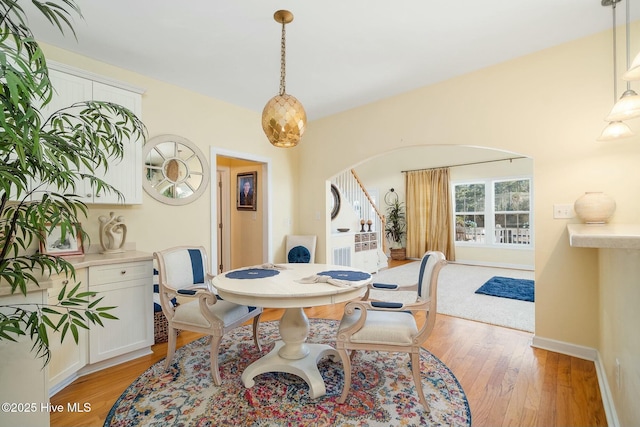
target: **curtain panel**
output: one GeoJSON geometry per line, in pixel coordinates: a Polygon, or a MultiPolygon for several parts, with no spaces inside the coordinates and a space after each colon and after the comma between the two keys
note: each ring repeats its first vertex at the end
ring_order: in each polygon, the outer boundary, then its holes
{"type": "Polygon", "coordinates": [[[453,210],[450,187],[450,173],[449,168],[439,168],[426,170],[410,171],[405,173],[406,203],[407,241],[407,258],[421,258],[426,251],[435,250],[443,252],[448,260],[455,261],[455,255],[453,217],[453,210]]]}

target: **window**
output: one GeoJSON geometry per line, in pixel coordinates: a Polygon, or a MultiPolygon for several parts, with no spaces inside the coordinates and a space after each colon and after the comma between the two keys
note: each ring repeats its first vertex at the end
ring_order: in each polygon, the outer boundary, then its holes
{"type": "Polygon", "coordinates": [[[476,184],[471,184],[455,185],[455,192],[456,241],[470,241],[479,242],[484,240],[485,216],[485,183],[478,183],[476,184]]]}
{"type": "Polygon", "coordinates": [[[488,180],[481,182],[454,184],[455,215],[456,229],[455,238],[456,242],[464,242],[472,244],[491,245],[531,245],[530,229],[531,213],[531,181],[528,177],[523,179],[497,180],[488,180]]]}

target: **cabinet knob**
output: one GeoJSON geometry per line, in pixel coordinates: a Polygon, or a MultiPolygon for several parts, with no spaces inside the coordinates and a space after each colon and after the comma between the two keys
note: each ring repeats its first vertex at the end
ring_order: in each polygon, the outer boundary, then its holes
{"type": "Polygon", "coordinates": [[[122,270],[121,272],[121,276],[122,275],[126,274],[126,270],[122,270]]]}

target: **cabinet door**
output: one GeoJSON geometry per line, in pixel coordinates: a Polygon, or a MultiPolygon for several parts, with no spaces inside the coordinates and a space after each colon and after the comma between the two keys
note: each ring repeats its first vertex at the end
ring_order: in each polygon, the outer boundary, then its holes
{"type": "MultiPolygon", "coordinates": [[[[124,157],[118,161],[112,159],[107,170],[102,169],[96,171],[95,175],[99,177],[120,191],[125,196],[124,204],[142,204],[142,140],[124,140],[124,157]]],[[[93,82],[93,100],[109,101],[126,107],[139,117],[141,113],[141,95],[137,93],[104,84],[97,82],[93,82]]],[[[98,195],[94,194],[93,203],[111,204],[120,203],[114,193],[98,195]]],[[[88,192],[96,193],[86,185],[88,192]]]]}
{"type": "MultiPolygon", "coordinates": [[[[52,69],[49,72],[55,93],[50,103],[40,109],[45,118],[61,108],[67,107],[76,102],[94,100],[114,102],[128,108],[140,118],[141,112],[141,94],[98,82],[52,69]]],[[[142,141],[123,141],[124,151],[122,160],[110,159],[108,169],[100,168],[96,170],[94,174],[112,185],[125,196],[124,204],[142,204],[142,141]]],[[[121,203],[115,194],[95,194],[88,181],[80,181],[76,183],[76,193],[84,203],[114,204],[121,203]]],[[[49,189],[43,186],[32,198],[36,200],[42,197],[43,192],[49,189]]],[[[37,187],[38,181],[32,182],[32,188],[37,187]]]]}
{"type": "MultiPolygon", "coordinates": [[[[88,335],[86,330],[82,328],[78,328],[79,338],[78,344],[76,344],[70,331],[67,334],[63,343],[60,342],[61,334],[50,329],[49,334],[51,357],[49,365],[49,389],[55,393],[58,385],[72,378],[76,372],[86,365],[87,361],[88,343],[88,335]]],[[[48,303],[54,305],[57,303],[57,296],[62,288],[66,283],[68,292],[74,286],[72,281],[63,276],[52,277],[52,287],[48,289],[48,303]]],[[[76,274],[75,283],[81,282],[84,290],[87,286],[86,273],[86,269],[77,269],[76,274]]],[[[57,318],[52,320],[56,322],[57,318]]]]}
{"type": "MultiPolygon", "coordinates": [[[[89,100],[92,98],[92,81],[55,70],[49,70],[49,76],[54,89],[54,94],[49,104],[40,108],[44,120],[46,120],[55,112],[63,108],[68,107],[77,102],[89,100]]],[[[31,188],[36,190],[32,195],[32,200],[40,200],[46,191],[57,191],[57,189],[47,186],[40,185],[39,180],[32,180],[31,188]]],[[[91,202],[93,198],[91,194],[87,199],[83,181],[79,179],[76,183],[75,194],[81,197],[81,200],[86,203],[91,202]]],[[[68,193],[74,192],[69,188],[68,193]]]]}
{"type": "Polygon", "coordinates": [[[152,345],[154,341],[153,336],[153,310],[152,261],[128,263],[89,267],[89,289],[98,292],[97,297],[104,297],[100,305],[107,306],[116,306],[110,313],[116,316],[119,320],[104,320],[104,327],[92,326],[89,333],[89,363],[95,363],[152,345]]]}

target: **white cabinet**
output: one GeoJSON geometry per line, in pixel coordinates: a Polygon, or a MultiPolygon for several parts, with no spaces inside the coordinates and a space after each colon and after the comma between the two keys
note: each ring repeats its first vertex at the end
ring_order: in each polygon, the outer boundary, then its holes
{"type": "MultiPolygon", "coordinates": [[[[141,93],[133,91],[53,69],[49,69],[49,74],[55,93],[53,99],[47,106],[42,108],[43,116],[47,117],[54,112],[77,102],[93,100],[114,102],[129,109],[139,117],[141,116],[141,93]]],[[[142,204],[142,140],[132,141],[123,141],[124,149],[124,155],[121,160],[111,159],[106,170],[102,167],[93,173],[98,177],[112,185],[124,195],[124,204],[142,204]]],[[[122,203],[114,193],[97,194],[88,181],[77,183],[76,193],[82,197],[82,201],[86,203],[109,204],[122,203]]],[[[43,193],[39,192],[33,196],[38,199],[43,193]]]]}
{"type": "MultiPolygon", "coordinates": [[[[43,368],[43,361],[31,350],[32,342],[28,335],[20,337],[16,342],[5,340],[0,340],[0,358],[2,362],[0,366],[0,400],[3,404],[3,409],[0,413],[0,426],[42,427],[49,426],[49,412],[41,409],[49,403],[47,392],[47,367],[43,368]],[[10,406],[4,406],[5,402],[10,406]]],[[[19,304],[43,304],[47,298],[46,289],[39,288],[29,292],[26,296],[17,291],[12,295],[0,295],[0,305],[19,304]]],[[[4,310],[11,310],[5,307],[4,310]]],[[[7,286],[3,286],[6,291],[7,286]]]]}
{"type": "MultiPolygon", "coordinates": [[[[66,385],[75,378],[75,374],[87,364],[87,353],[88,337],[87,330],[83,328],[78,328],[78,345],[74,340],[70,331],[66,334],[64,342],[60,343],[61,333],[49,329],[49,338],[51,357],[49,365],[49,390],[57,391],[66,385]]],[[[51,286],[48,290],[48,303],[54,306],[58,302],[57,298],[62,288],[67,285],[66,292],[72,289],[77,283],[81,284],[80,292],[86,291],[87,287],[87,272],[86,268],[76,269],[75,280],[69,279],[64,275],[60,275],[52,276],[50,280],[51,286]]],[[[54,317],[52,321],[56,322],[57,317],[54,317]]]]}
{"type": "Polygon", "coordinates": [[[47,367],[49,372],[48,385],[49,394],[53,395],[80,376],[106,368],[150,353],[150,347],[154,344],[153,287],[153,265],[151,255],[139,252],[112,255],[89,254],[77,261],[72,260],[76,273],[75,280],[69,280],[63,275],[52,276],[47,282],[49,304],[56,304],[58,295],[63,286],[68,282],[67,291],[77,284],[81,283],[80,293],[88,290],[98,292],[94,298],[103,298],[98,306],[113,306],[109,313],[115,315],[119,320],[101,319],[104,326],[89,323],[89,331],[79,327],[79,341],[77,345],[69,332],[61,344],[59,332],[50,335],[51,360],[47,367]]]}
{"type": "Polygon", "coordinates": [[[363,233],[356,233],[354,237],[354,251],[353,266],[362,270],[372,273],[376,273],[378,270],[378,232],[365,232],[363,233]]]}
{"type": "Polygon", "coordinates": [[[106,306],[117,306],[110,313],[116,316],[120,320],[104,320],[105,328],[92,327],[89,333],[89,363],[94,364],[127,353],[151,346],[154,342],[153,322],[152,275],[153,268],[152,261],[133,262],[93,266],[89,266],[89,290],[99,292],[98,296],[103,297],[101,305],[106,306]]]}

